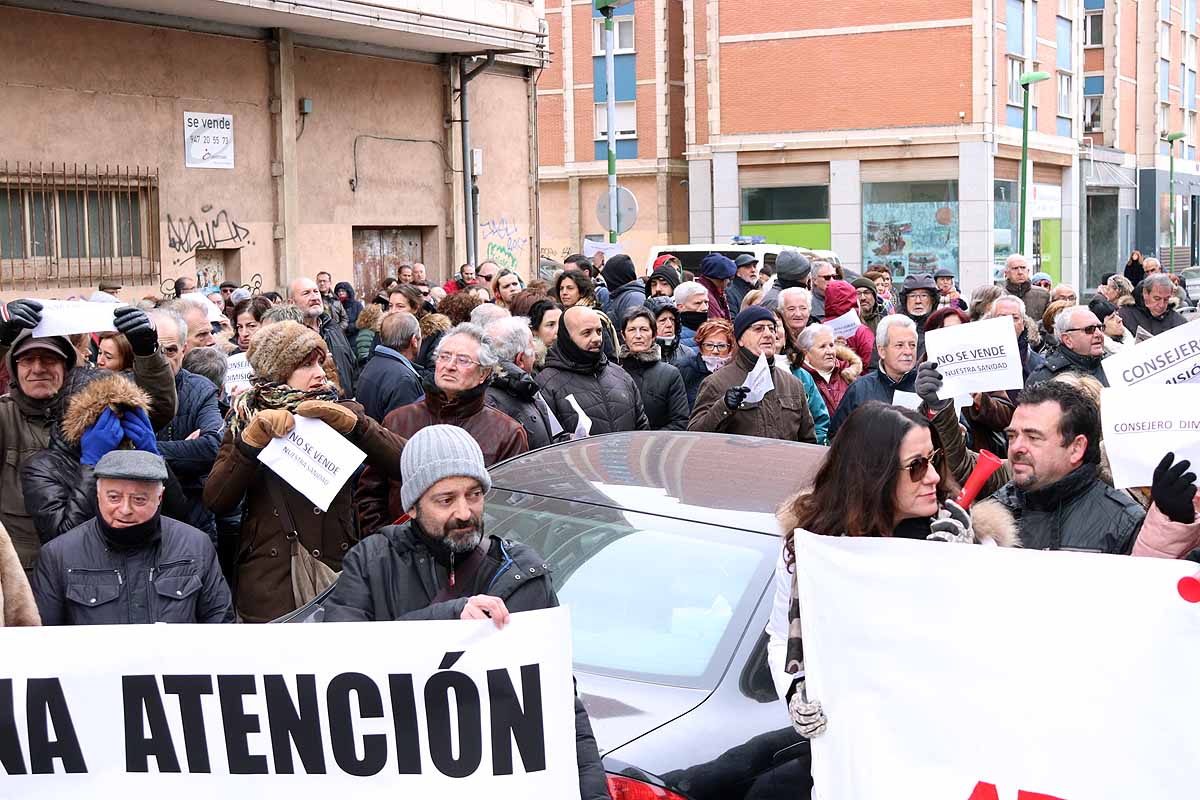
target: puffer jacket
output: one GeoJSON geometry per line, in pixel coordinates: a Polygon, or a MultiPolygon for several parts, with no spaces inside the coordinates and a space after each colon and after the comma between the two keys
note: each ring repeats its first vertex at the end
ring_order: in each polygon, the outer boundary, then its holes
{"type": "Polygon", "coordinates": [[[915,393],[915,382],[917,371],[916,366],[898,380],[892,379],[880,365],[877,369],[864,375],[853,382],[843,396],[833,416],[830,427],[830,440],[834,437],[848,416],[860,406],[869,401],[878,401],[888,404],[892,404],[895,391],[915,393]]]}
{"type": "Polygon", "coordinates": [[[1019,527],[1021,540],[1027,549],[1076,550],[1114,554],[1130,554],[1145,517],[1146,511],[1125,492],[1112,488],[1099,479],[1097,465],[1084,464],[1060,480],[1042,489],[1025,492],[1011,482],[1000,488],[992,497],[1013,513],[1019,527]]]}
{"type": "Polygon", "coordinates": [[[731,410],[725,405],[724,396],[729,389],[745,384],[749,372],[755,368],[758,358],[745,348],[740,348],[732,361],[705,379],[701,386],[688,425],[690,431],[717,432],[811,443],[817,443],[815,426],[803,384],[785,367],[783,358],[768,360],[772,367],[774,390],[769,392],[757,403],[743,402],[737,410],[731,410]]]}
{"type": "Polygon", "coordinates": [[[649,424],[636,383],[630,375],[603,355],[596,364],[581,364],[567,360],[556,343],[548,352],[545,365],[536,377],[543,397],[566,431],[575,433],[578,423],[578,415],[567,398],[572,395],[583,411],[591,420],[591,435],[621,431],[648,430],[649,424]]]}
{"type": "Polygon", "coordinates": [[[606,315],[616,330],[621,332],[623,319],[631,310],[636,309],[644,305],[647,298],[644,283],[641,279],[635,279],[611,291],[608,301],[604,309],[606,315]]]}
{"type": "Polygon", "coordinates": [[[1151,314],[1144,301],[1144,284],[1139,283],[1135,288],[1133,293],[1134,301],[1131,305],[1122,306],[1118,311],[1128,332],[1135,336],[1140,328],[1153,335],[1157,335],[1178,326],[1186,324],[1187,320],[1173,308],[1169,306],[1163,315],[1156,317],[1151,314]]]}
{"type": "Polygon", "coordinates": [[[160,535],[145,546],[134,550],[122,550],[109,545],[95,517],[44,546],[34,576],[33,590],[44,625],[148,624],[159,623],[234,623],[235,617],[230,592],[217,561],[216,552],[205,533],[171,518],[160,517],[160,535]]]}
{"type": "MultiPolygon", "coordinates": [[[[553,585],[551,568],[537,552],[525,545],[493,535],[486,537],[487,549],[473,587],[465,587],[461,597],[434,603],[434,599],[448,584],[448,569],[438,561],[414,522],[387,527],[355,546],[346,558],[342,576],[324,608],[324,622],[416,620],[459,620],[469,595],[484,593],[500,598],[511,613],[557,607],[559,603],[553,585]]],[[[586,710],[577,698],[575,702],[576,745],[581,800],[601,800],[608,797],[604,772],[586,710]]]]}
{"type": "MultiPolygon", "coordinates": [[[[341,488],[326,512],[321,512],[303,494],[281,480],[257,459],[261,451],[248,445],[227,429],[215,464],[204,490],[204,502],[218,515],[230,513],[245,501],[240,537],[235,593],[237,610],[245,622],[267,622],[295,610],[291,581],[289,532],[276,506],[275,495],[267,481],[273,481],[296,526],[300,545],[332,569],[340,571],[342,560],[352,545],[361,538],[356,522],[350,481],[341,488]]],[[[354,413],[358,421],[346,438],[366,453],[367,467],[388,478],[400,479],[400,454],[404,442],[365,415],[360,404],[342,400],[341,405],[354,413]]]]}
{"type": "Polygon", "coordinates": [[[40,625],[40,620],[28,578],[4,526],[0,524],[0,627],[27,627],[40,625]]]}
{"type": "MultiPolygon", "coordinates": [[[[357,357],[340,324],[328,314],[322,314],[319,323],[319,332],[328,347],[338,374],[342,398],[351,398],[355,396],[356,383],[358,375],[357,357]]],[[[335,302],[340,309],[340,303],[335,302]]]]}
{"type": "MultiPolygon", "coordinates": [[[[485,406],[484,400],[487,384],[482,384],[450,400],[432,381],[424,384],[425,396],[419,401],[396,408],[385,416],[382,425],[398,442],[405,442],[423,428],[436,424],[454,425],[467,431],[480,446],[486,467],[529,450],[526,433],[521,424],[503,412],[485,406]]],[[[402,516],[407,510],[401,504],[401,476],[388,474],[369,464],[360,477],[354,498],[361,530],[364,535],[372,533],[402,516]]]]}
{"type": "Polygon", "coordinates": [[[827,408],[832,416],[836,411],[849,388],[862,374],[864,363],[853,350],[842,346],[835,347],[836,365],[828,380],[805,360],[801,367],[809,374],[825,402],[827,408]]]}
{"type": "Polygon", "coordinates": [[[1093,377],[1104,386],[1108,386],[1107,378],[1101,365],[1102,357],[1082,356],[1060,345],[1046,357],[1042,365],[1030,373],[1026,381],[1026,386],[1031,386],[1051,379],[1062,372],[1074,372],[1093,377]]]}
{"type": "MultiPolygon", "coordinates": [[[[849,283],[839,280],[833,280],[826,286],[825,307],[825,321],[828,322],[841,316],[852,309],[858,310],[858,301],[857,290],[849,283]]],[[[847,341],[847,345],[865,364],[869,364],[875,349],[875,336],[871,329],[861,321],[856,331],[847,341]]]]}
{"type": "Polygon", "coordinates": [[[627,348],[622,347],[621,367],[632,376],[640,394],[648,421],[651,430],[686,430],[689,414],[686,389],[680,372],[676,367],[662,361],[660,348],[656,343],[648,352],[630,354],[627,348]]]}
{"type": "Polygon", "coordinates": [[[202,500],[204,485],[216,459],[224,429],[224,421],[219,409],[216,387],[210,380],[181,368],[175,378],[178,401],[177,411],[173,421],[157,433],[158,449],[179,481],[190,507],[190,514],[179,520],[207,533],[215,540],[216,532],[216,520],[211,511],[204,507],[202,500]],[[194,439],[187,438],[196,430],[200,434],[194,439]]]}
{"type": "Polygon", "coordinates": [[[501,362],[493,379],[487,387],[484,397],[485,405],[502,412],[520,424],[526,432],[528,448],[532,450],[547,446],[557,440],[565,438],[563,428],[540,394],[534,378],[512,362],[501,362]]]}

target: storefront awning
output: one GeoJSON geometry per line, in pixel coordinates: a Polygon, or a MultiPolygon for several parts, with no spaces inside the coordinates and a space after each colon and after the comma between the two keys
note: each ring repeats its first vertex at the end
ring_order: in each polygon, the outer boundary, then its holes
{"type": "Polygon", "coordinates": [[[1136,180],[1130,173],[1131,171],[1110,163],[1088,159],[1082,161],[1086,187],[1131,188],[1137,187],[1136,180]]]}

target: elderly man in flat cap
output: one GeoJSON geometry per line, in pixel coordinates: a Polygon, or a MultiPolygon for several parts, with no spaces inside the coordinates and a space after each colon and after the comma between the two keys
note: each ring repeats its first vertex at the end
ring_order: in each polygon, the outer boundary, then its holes
{"type": "Polygon", "coordinates": [[[95,466],[98,516],[61,535],[42,548],[33,582],[33,591],[44,625],[183,623],[223,623],[236,621],[230,592],[221,573],[215,551],[207,534],[159,513],[167,473],[165,462],[158,454],[134,450],[113,450],[102,457],[95,466]]]}

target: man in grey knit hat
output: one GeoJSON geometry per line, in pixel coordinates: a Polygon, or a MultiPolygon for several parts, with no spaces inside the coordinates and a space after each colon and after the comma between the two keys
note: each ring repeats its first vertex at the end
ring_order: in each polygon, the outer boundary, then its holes
{"type": "MultiPolygon", "coordinates": [[[[484,496],[492,486],[479,445],[465,429],[451,425],[431,425],[420,430],[407,441],[401,453],[401,503],[405,513],[400,524],[387,526],[357,543],[346,556],[337,586],[324,606],[324,621],[490,620],[502,629],[512,613],[558,606],[548,564],[530,547],[484,531],[484,496]]],[[[586,711],[576,698],[576,735],[582,800],[607,799],[606,780],[586,711]]]]}

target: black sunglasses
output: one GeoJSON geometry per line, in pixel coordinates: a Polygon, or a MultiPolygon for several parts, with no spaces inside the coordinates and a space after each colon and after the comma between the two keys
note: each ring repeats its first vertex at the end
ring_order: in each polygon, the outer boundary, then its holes
{"type": "Polygon", "coordinates": [[[929,457],[921,456],[914,459],[906,465],[901,466],[900,471],[907,471],[912,482],[917,483],[921,482],[926,475],[931,464],[941,456],[941,449],[935,449],[929,457]]]}
{"type": "Polygon", "coordinates": [[[1089,336],[1093,335],[1102,328],[1102,325],[1097,324],[1093,324],[1077,328],[1070,328],[1065,332],[1083,332],[1089,336]]]}

